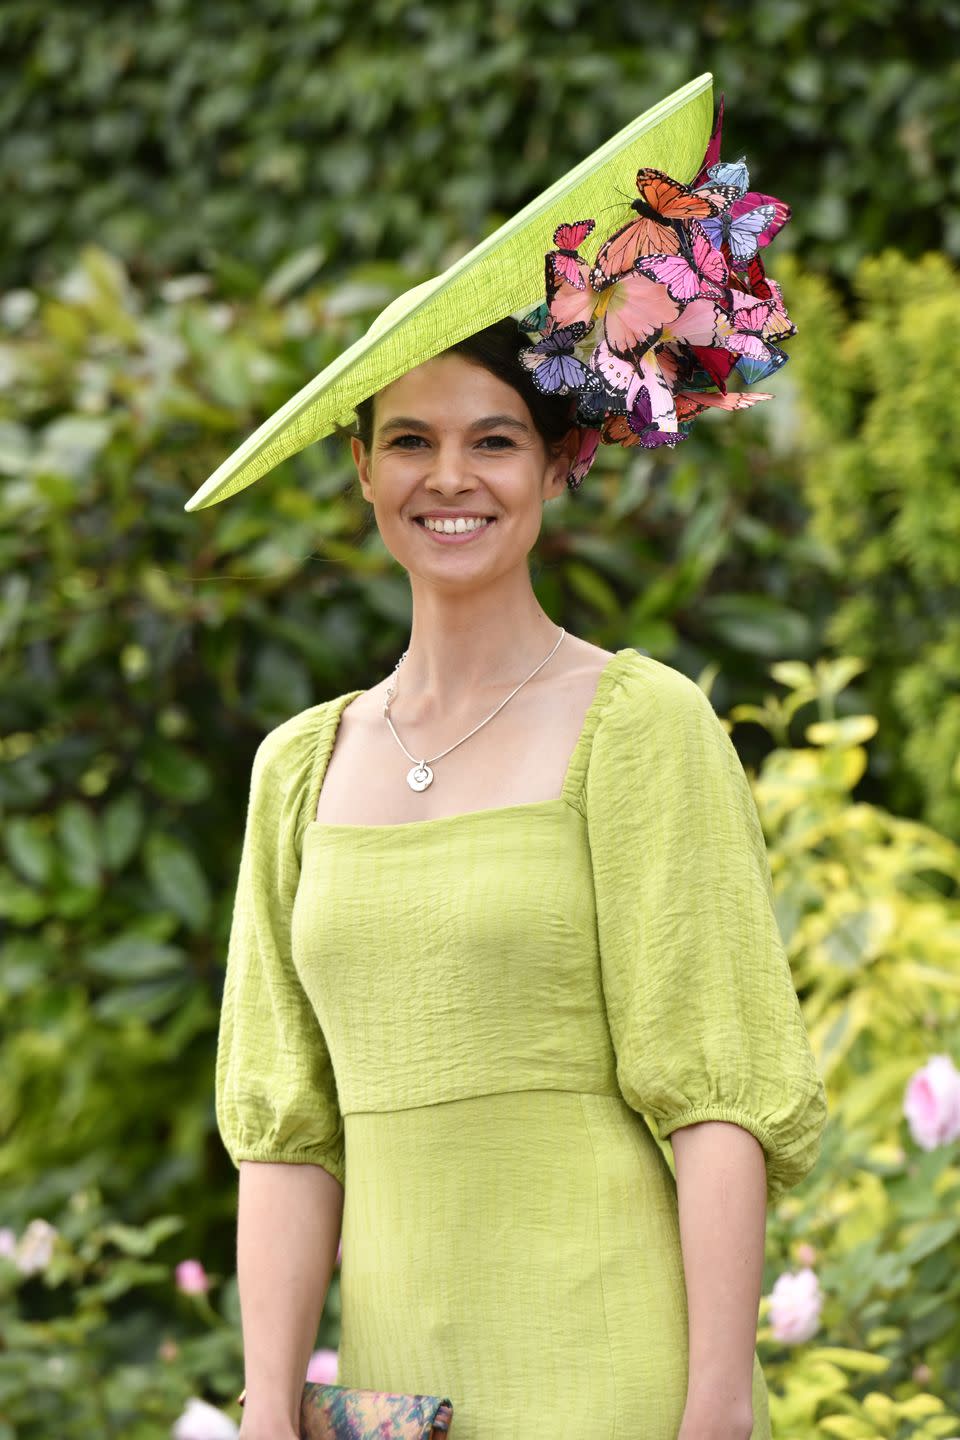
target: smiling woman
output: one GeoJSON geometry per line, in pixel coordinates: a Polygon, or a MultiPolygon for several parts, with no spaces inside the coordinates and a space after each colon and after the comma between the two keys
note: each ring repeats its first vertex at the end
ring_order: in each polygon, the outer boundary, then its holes
{"type": "MultiPolygon", "coordinates": [[[[526,328],[509,314],[434,354],[428,287],[402,302],[424,327],[407,368],[383,357],[348,387],[356,424],[342,430],[384,546],[410,581],[411,639],[391,672],[367,688],[320,700],[270,731],[255,758],[227,965],[217,1062],[217,1124],[240,1173],[238,1260],[249,1410],[242,1440],[295,1440],[303,1377],[341,1236],[339,1385],[453,1400],[452,1440],[515,1440],[532,1433],[570,1440],[598,1430],[616,1440],[771,1440],[767,1391],[755,1348],[767,1203],[804,1178],[817,1160],[826,1104],[775,916],[770,871],[751,789],[732,743],[700,687],[676,669],[628,646],[613,652],[565,631],[541,607],[528,565],[548,504],[577,488],[596,452],[598,432],[565,381],[584,367],[567,352],[576,326],[546,335],[532,361],[526,328]],[[676,1179],[658,1142],[678,1133],[676,1179]]],[[[350,412],[339,399],[305,412],[296,398],[265,441],[271,458],[350,412]]],[[[555,295],[579,307],[588,295],[575,253],[584,222],[555,230],[555,295]]],[[[651,391],[639,387],[628,443],[680,438],[651,424],[651,391]]],[[[256,479],[255,443],[211,488],[256,479]]],[[[670,180],[664,200],[710,214],[715,203],[670,180]]],[[[689,288],[698,277],[685,260],[670,281],[689,288]]],[[[515,304],[539,279],[519,269],[515,304]]],[[[609,356],[602,362],[608,383],[624,368],[609,356]]],[[[484,315],[509,309],[499,288],[484,315]]],[[[631,268],[624,291],[647,292],[631,268]]]]}

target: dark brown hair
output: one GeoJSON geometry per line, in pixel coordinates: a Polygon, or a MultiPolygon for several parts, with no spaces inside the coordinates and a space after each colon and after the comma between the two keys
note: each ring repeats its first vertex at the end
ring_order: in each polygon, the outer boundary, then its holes
{"type": "MultiPolygon", "coordinates": [[[[532,343],[516,319],[509,315],[451,346],[442,354],[458,354],[486,369],[516,390],[528,406],[535,428],[543,440],[549,455],[555,456],[575,419],[575,396],[543,394],[534,384],[530,372],[520,361],[518,352],[532,343]]],[[[372,442],[375,394],[360,402],[356,408],[356,422],[350,427],[337,427],[335,433],[345,438],[358,437],[369,451],[372,442]]]]}

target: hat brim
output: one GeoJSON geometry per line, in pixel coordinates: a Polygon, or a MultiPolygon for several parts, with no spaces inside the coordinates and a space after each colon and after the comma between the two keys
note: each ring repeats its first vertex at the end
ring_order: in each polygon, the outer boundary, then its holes
{"type": "MultiPolygon", "coordinates": [[[[590,217],[598,220],[593,247],[630,217],[630,197],[634,195],[636,170],[645,165],[661,169],[686,184],[695,177],[705,153],[713,123],[712,75],[708,71],[648,109],[439,275],[401,294],[383,310],[365,333],[269,417],[215,470],[183,507],[188,512],[214,505],[255,482],[284,460],[352,419],[358,404],[411,369],[486,326],[510,314],[532,308],[544,298],[544,258],[557,225],[590,217]]],[[[588,245],[580,253],[592,260],[588,245]]]]}

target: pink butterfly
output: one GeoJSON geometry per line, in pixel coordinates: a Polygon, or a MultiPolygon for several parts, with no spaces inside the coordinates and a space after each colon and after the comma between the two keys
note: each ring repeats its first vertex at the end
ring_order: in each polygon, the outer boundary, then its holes
{"type": "Polygon", "coordinates": [[[770,302],[756,300],[739,292],[731,292],[734,300],[732,313],[726,318],[720,340],[721,345],[728,350],[754,360],[765,361],[770,358],[770,351],[763,338],[764,328],[769,320],[773,309],[770,302]]]}
{"type": "Polygon", "coordinates": [[[665,286],[670,297],[677,302],[685,302],[702,295],[719,297],[728,283],[728,267],[722,253],[714,248],[704,234],[694,225],[691,251],[674,256],[656,256],[637,259],[636,269],[665,286]]]}
{"type": "Polygon", "coordinates": [[[638,376],[627,392],[628,409],[636,404],[641,384],[647,390],[650,406],[650,423],[666,434],[677,433],[677,413],[674,398],[674,391],[678,370],[677,357],[667,348],[652,348],[644,352],[637,361],[638,376]]]}
{"type": "MultiPolygon", "coordinates": [[[[595,309],[599,296],[590,283],[586,282],[583,288],[579,288],[560,276],[551,275],[547,288],[547,304],[551,328],[563,328],[582,323],[589,330],[593,323],[595,309]]],[[[551,269],[551,260],[548,254],[547,269],[551,269]]]]}
{"type": "Polygon", "coordinates": [[[664,287],[637,270],[632,270],[622,275],[602,292],[597,313],[603,316],[604,337],[613,353],[627,356],[656,337],[666,324],[677,321],[681,308],[668,294],[664,287]]]}
{"type": "Polygon", "coordinates": [[[724,313],[714,300],[707,298],[696,298],[684,306],[675,320],[665,322],[657,344],[665,346],[674,346],[680,343],[705,347],[717,345],[723,332],[724,313]]]}
{"type": "Polygon", "coordinates": [[[580,485],[592,466],[601,436],[601,430],[596,427],[582,427],[580,434],[580,441],[578,453],[568,473],[567,482],[569,489],[577,489],[580,485]]]}
{"type": "Polygon", "coordinates": [[[752,391],[730,392],[719,394],[685,391],[681,390],[676,395],[676,405],[678,420],[682,422],[689,420],[707,408],[715,408],[727,411],[748,408],[759,402],[772,398],[772,394],[752,391]]]}
{"type": "Polygon", "coordinates": [[[550,273],[552,265],[553,276],[582,291],[587,283],[588,264],[578,255],[579,247],[595,228],[595,222],[592,218],[570,224],[561,224],[555,231],[553,237],[556,249],[547,255],[547,294],[550,294],[550,273]]]}
{"type": "Polygon", "coordinates": [[[637,372],[632,362],[615,354],[604,339],[600,339],[594,349],[589,362],[591,366],[603,379],[609,391],[618,396],[625,396],[632,382],[640,383],[637,372]]]}

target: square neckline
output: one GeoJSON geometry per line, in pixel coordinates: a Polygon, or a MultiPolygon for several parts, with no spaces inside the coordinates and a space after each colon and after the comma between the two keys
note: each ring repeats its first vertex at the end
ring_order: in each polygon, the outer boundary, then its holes
{"type": "Polygon", "coordinates": [[[608,691],[617,677],[619,663],[627,656],[642,654],[634,646],[616,650],[599,672],[595,691],[586,711],[565,771],[560,794],[551,798],[495,807],[486,807],[444,816],[437,816],[403,822],[372,824],[355,824],[318,821],[315,817],[323,782],[335,742],[343,712],[352,700],[368,692],[364,689],[347,692],[332,703],[334,707],[328,714],[333,723],[324,726],[314,762],[308,800],[306,832],[374,834],[446,825],[459,821],[474,821],[480,817],[504,815],[514,812],[529,812],[554,809],[560,806],[577,809],[572,796],[581,757],[589,741],[608,691]]]}

